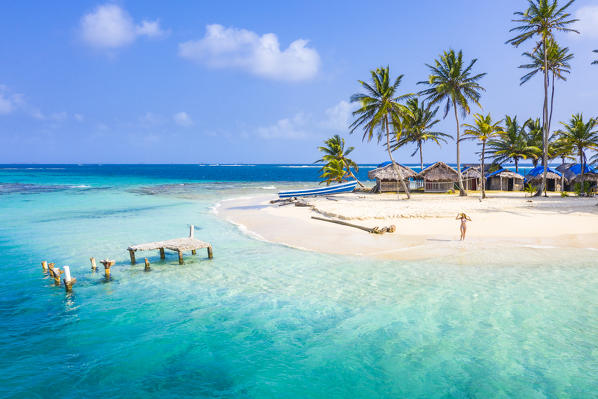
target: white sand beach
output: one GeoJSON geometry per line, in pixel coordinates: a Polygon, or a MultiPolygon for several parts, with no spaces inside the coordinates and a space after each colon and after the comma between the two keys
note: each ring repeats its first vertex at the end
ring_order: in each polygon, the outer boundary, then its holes
{"type": "Polygon", "coordinates": [[[418,259],[452,254],[461,249],[522,247],[539,248],[598,248],[598,200],[594,198],[561,197],[556,193],[547,198],[530,198],[519,192],[490,192],[488,198],[481,202],[479,192],[466,197],[444,194],[414,194],[411,200],[397,200],[397,194],[343,194],[328,198],[308,199],[311,208],[291,205],[270,204],[270,200],[275,199],[272,195],[222,201],[217,208],[217,213],[258,238],[299,248],[326,253],[360,255],[391,259],[418,259]],[[377,235],[353,228],[312,219],[311,216],[322,216],[370,227],[396,225],[396,233],[377,235]],[[459,242],[459,222],[455,218],[459,212],[464,212],[473,219],[468,223],[467,240],[459,242]]]}

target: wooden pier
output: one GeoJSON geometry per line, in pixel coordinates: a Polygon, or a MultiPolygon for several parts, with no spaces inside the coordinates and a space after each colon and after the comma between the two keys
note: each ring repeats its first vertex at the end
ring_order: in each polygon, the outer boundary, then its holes
{"type": "Polygon", "coordinates": [[[187,251],[191,251],[194,256],[196,254],[196,250],[200,249],[207,248],[208,258],[213,259],[213,253],[211,244],[194,238],[194,226],[191,224],[190,229],[189,237],[170,239],[171,240],[153,242],[135,245],[128,247],[132,264],[136,263],[135,251],[159,250],[161,259],[165,259],[165,250],[174,251],[178,253],[179,264],[183,264],[183,252],[187,251]]]}

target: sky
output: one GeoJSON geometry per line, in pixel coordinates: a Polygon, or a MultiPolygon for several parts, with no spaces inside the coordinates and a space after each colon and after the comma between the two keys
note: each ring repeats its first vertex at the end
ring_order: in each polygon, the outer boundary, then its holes
{"type": "MultiPolygon", "coordinates": [[[[463,50],[465,60],[478,58],[474,71],[488,73],[480,82],[486,90],[481,97],[482,110],[474,106],[471,111],[489,113],[496,119],[515,114],[521,120],[541,116],[543,89],[540,76],[520,87],[522,52],[530,49],[530,44],[515,48],[504,43],[511,37],[513,11],[525,10],[527,0],[478,1],[474,0],[440,0],[400,1],[281,1],[239,2],[83,1],[33,1],[3,2],[0,14],[0,163],[309,163],[319,158],[317,147],[328,137],[338,133],[354,148],[353,159],[361,163],[376,163],[388,159],[384,148],[375,141],[363,143],[361,133],[349,134],[348,125],[352,122],[350,96],[361,91],[358,80],[368,80],[372,69],[388,65],[392,76],[404,75],[399,93],[415,93],[423,88],[416,82],[428,79],[427,65],[446,49],[463,50]]],[[[587,117],[598,115],[598,66],[589,64],[598,57],[592,50],[598,48],[598,0],[577,0],[570,9],[579,20],[580,34],[559,33],[556,40],[575,54],[571,74],[566,82],[557,82],[554,121],[564,121],[579,111],[587,117]]],[[[432,143],[424,145],[424,162],[457,160],[454,142],[439,147],[432,143]]],[[[473,162],[478,158],[476,142],[462,144],[462,162],[473,162]]],[[[455,118],[451,113],[437,125],[442,132],[455,134],[455,118]]],[[[419,159],[410,157],[413,147],[398,150],[394,155],[401,163],[417,163],[419,159]]]]}

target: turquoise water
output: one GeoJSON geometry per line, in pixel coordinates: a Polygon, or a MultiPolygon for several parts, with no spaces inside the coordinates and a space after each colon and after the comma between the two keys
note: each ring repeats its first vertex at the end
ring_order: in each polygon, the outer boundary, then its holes
{"type": "Polygon", "coordinates": [[[159,398],[174,397],[237,398],[598,398],[598,268],[592,251],[517,248],[499,253],[465,251],[454,258],[417,261],[384,261],[310,253],[254,240],[212,213],[212,207],[221,199],[274,192],[278,189],[308,185],[317,169],[285,168],[228,167],[242,171],[213,172],[182,167],[121,167],[100,170],[91,167],[58,169],[0,169],[0,367],[0,398],[75,397],[159,398]],[[131,244],[186,235],[188,223],[196,225],[196,237],[213,243],[215,259],[208,261],[203,250],[180,266],[172,253],[162,262],[157,253],[148,253],[153,269],[146,273],[141,263],[131,267],[125,247],[131,244]],[[78,281],[71,295],[54,286],[41,271],[41,260],[55,261],[58,266],[67,264],[78,281]],[[90,272],[90,257],[116,259],[111,281],[90,272]]]}

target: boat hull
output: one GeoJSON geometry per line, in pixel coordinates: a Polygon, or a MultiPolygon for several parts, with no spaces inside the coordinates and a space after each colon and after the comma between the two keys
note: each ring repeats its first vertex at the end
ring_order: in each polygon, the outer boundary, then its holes
{"type": "Polygon", "coordinates": [[[287,191],[279,192],[278,194],[279,198],[304,197],[307,196],[328,195],[331,195],[340,193],[351,192],[355,189],[357,182],[353,180],[353,182],[344,183],[333,186],[301,190],[287,191]]]}

